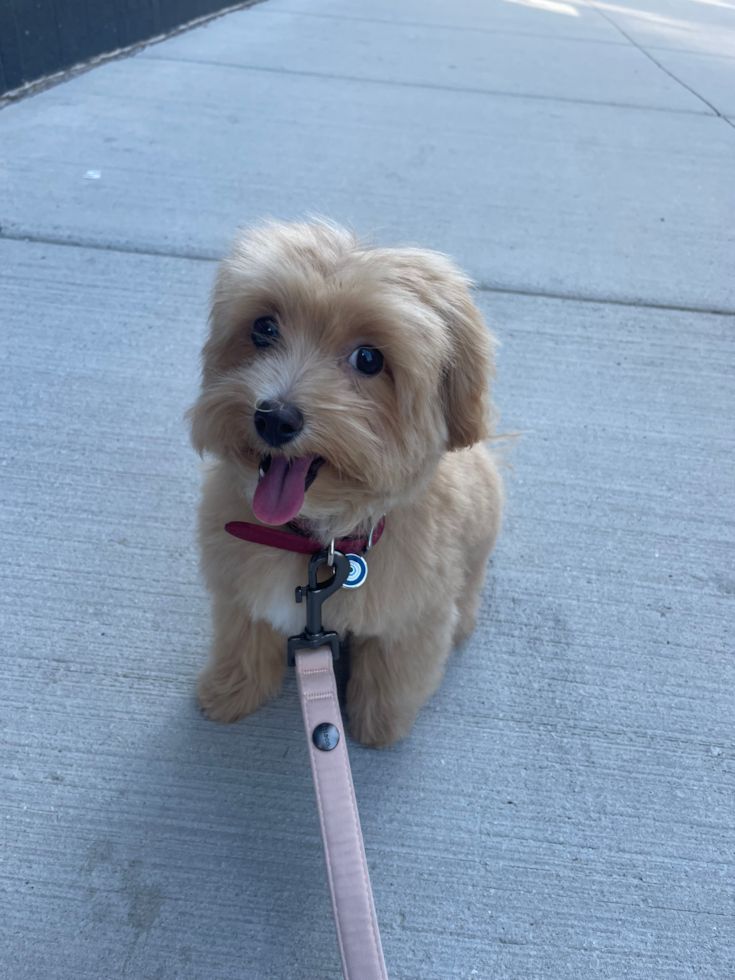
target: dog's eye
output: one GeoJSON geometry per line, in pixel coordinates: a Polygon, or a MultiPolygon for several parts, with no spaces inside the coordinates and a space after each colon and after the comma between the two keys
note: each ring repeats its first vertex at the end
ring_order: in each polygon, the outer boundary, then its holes
{"type": "Polygon", "coordinates": [[[359,372],[366,375],[375,375],[380,372],[384,364],[384,357],[379,349],[372,347],[360,347],[353,352],[348,359],[348,363],[359,372]]]}
{"type": "Polygon", "coordinates": [[[259,318],[254,322],[252,334],[252,341],[255,346],[259,348],[264,348],[273,344],[278,338],[279,334],[277,320],[272,316],[264,316],[259,318]]]}

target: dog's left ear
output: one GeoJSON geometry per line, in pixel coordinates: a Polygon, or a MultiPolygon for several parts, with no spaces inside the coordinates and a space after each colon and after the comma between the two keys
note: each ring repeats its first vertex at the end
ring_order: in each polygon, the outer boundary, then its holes
{"type": "Polygon", "coordinates": [[[448,433],[448,450],[467,448],[491,435],[491,410],[490,381],[494,376],[493,337],[470,295],[471,280],[446,256],[439,253],[415,249],[397,249],[392,251],[402,267],[400,279],[402,285],[409,288],[442,319],[450,345],[442,383],[442,394],[448,433]]]}
{"type": "Polygon", "coordinates": [[[491,428],[490,380],[494,376],[493,339],[469,293],[469,282],[463,277],[450,284],[446,297],[446,302],[438,307],[438,311],[447,324],[452,344],[451,359],[446,371],[443,383],[443,393],[448,431],[448,450],[466,448],[489,437],[491,428]]]}

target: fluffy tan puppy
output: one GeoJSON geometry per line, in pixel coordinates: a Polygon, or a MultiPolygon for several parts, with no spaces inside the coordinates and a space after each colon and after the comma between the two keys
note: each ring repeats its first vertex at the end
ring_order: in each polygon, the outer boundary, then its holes
{"type": "Polygon", "coordinates": [[[326,223],[286,224],[272,222],[248,231],[220,267],[213,294],[210,335],[204,347],[202,391],[190,412],[193,446],[212,457],[204,481],[199,525],[203,575],[212,594],[213,637],[209,662],[200,679],[198,693],[203,710],[217,722],[236,722],[279,692],[286,664],[286,638],[304,630],[305,607],[294,602],[295,587],[307,584],[308,556],[236,539],[224,531],[225,523],[236,520],[287,527],[296,516],[325,547],[332,538],[364,534],[386,514],[384,535],[369,553],[369,577],[360,589],[340,590],[324,604],[324,627],[351,636],[351,675],[346,694],[352,735],[368,746],[383,747],[408,734],[419,710],[439,685],[450,649],[474,630],[487,561],[501,523],[502,485],[495,463],[481,442],[490,435],[492,338],[468,292],[469,279],[444,255],[413,248],[367,248],[342,228],[326,223]]]}

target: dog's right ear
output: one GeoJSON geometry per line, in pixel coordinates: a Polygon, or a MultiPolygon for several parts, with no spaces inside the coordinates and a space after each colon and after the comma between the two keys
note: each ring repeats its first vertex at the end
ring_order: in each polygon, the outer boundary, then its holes
{"type": "Polygon", "coordinates": [[[454,450],[469,447],[491,435],[491,408],[490,381],[494,376],[493,337],[470,295],[471,280],[444,254],[419,249],[389,249],[401,270],[400,283],[414,293],[442,319],[449,341],[449,355],[446,361],[442,387],[442,394],[448,433],[448,450],[454,450]]]}

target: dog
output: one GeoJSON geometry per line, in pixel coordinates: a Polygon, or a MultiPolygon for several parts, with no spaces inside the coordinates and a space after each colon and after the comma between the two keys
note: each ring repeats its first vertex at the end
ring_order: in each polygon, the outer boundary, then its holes
{"type": "Polygon", "coordinates": [[[439,686],[450,651],[475,628],[487,561],[500,527],[504,491],[496,462],[484,444],[492,433],[493,338],[470,296],[470,280],[444,255],[424,249],[367,247],[342,227],[321,220],[307,223],[268,222],[246,231],[220,266],[213,291],[208,339],[204,346],[201,392],[189,413],[193,446],[207,457],[198,522],[202,573],[212,597],[213,636],[209,661],[199,680],[198,697],[205,714],[219,722],[237,722],[279,693],[286,665],[286,637],[303,631],[306,611],[294,601],[295,588],[306,583],[309,556],[240,540],[224,532],[228,521],[247,521],[307,534],[327,546],[332,539],[368,534],[385,518],[383,535],[369,553],[369,577],[360,589],[340,590],[324,604],[326,627],[350,638],[351,672],[345,700],[352,735],[366,746],[387,747],[409,734],[419,710],[439,686]]]}

